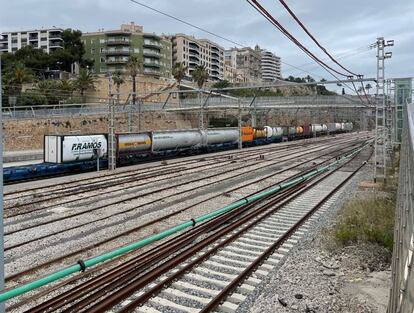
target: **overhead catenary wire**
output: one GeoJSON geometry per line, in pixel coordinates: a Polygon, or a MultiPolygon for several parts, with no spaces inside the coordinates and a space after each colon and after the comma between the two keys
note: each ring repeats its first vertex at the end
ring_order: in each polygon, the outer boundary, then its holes
{"type": "Polygon", "coordinates": [[[279,1],[285,8],[293,18],[300,26],[305,32],[314,42],[332,61],[344,70],[349,73],[356,76],[358,75],[346,68],[335,59],[319,42],[309,31],[301,21],[285,2],[284,0],[279,0],[279,1]]]}
{"type": "Polygon", "coordinates": [[[143,3],[139,2],[135,0],[129,0],[132,2],[148,9],[168,17],[175,20],[192,27],[204,32],[221,39],[231,43],[239,46],[243,46],[243,45],[232,40],[212,32],[196,25],[179,18],[172,15],[159,10],[143,3]]]}
{"type": "MultiPolygon", "coordinates": [[[[306,48],[279,23],[268,11],[255,0],[246,0],[250,5],[270,22],[274,26],[303,51],[313,60],[317,63],[326,71],[336,79],[339,81],[340,80],[335,74],[331,72],[332,71],[343,76],[348,77],[348,75],[337,71],[329,66],[318,58],[306,48]]],[[[347,88],[354,92],[359,96],[359,94],[356,88],[353,89],[345,83],[343,83],[347,88]]],[[[364,102],[360,102],[364,105],[364,102]]]]}
{"type": "Polygon", "coordinates": [[[339,75],[346,77],[348,76],[348,74],[342,73],[331,67],[325,63],[320,59],[316,56],[303,45],[291,34],[261,5],[258,1],[254,0],[246,0],[249,4],[270,22],[274,26],[284,35],[303,51],[312,59],[316,62],[320,64],[325,70],[329,69],[339,75]]]}
{"type": "MultiPolygon", "coordinates": [[[[211,35],[224,40],[233,44],[239,47],[243,47],[246,46],[242,44],[230,39],[220,35],[214,33],[204,28],[198,26],[192,23],[186,21],[182,19],[169,14],[150,6],[142,3],[135,0],[129,0],[132,2],[148,9],[175,20],[194,28],[211,35]]],[[[314,76],[323,77],[307,71],[298,67],[292,65],[283,61],[280,62],[283,64],[292,67],[307,73],[314,76]]]]}

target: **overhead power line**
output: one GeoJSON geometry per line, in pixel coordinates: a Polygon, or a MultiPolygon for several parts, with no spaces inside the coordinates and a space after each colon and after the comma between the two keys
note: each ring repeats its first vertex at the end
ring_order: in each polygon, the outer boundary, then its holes
{"type": "Polygon", "coordinates": [[[232,40],[212,32],[201,27],[195,25],[182,19],[169,14],[161,11],[152,7],[142,3],[135,0],[129,0],[132,2],[148,9],[168,17],[175,20],[192,27],[202,31],[216,37],[231,43],[239,46],[243,46],[243,45],[232,40]]]}
{"type": "MultiPolygon", "coordinates": [[[[278,22],[268,11],[255,0],[246,0],[250,5],[270,22],[274,26],[283,34],[303,51],[312,59],[319,64],[322,68],[339,81],[340,79],[333,73],[336,73],[345,77],[348,77],[349,75],[340,72],[332,68],[322,61],[306,48],[278,22]]],[[[352,89],[351,87],[344,83],[345,87],[346,87],[357,94],[359,98],[360,96],[356,88],[352,89]]]]}
{"type": "Polygon", "coordinates": [[[323,68],[328,69],[342,76],[347,77],[348,75],[340,72],[335,69],[331,67],[325,63],[311,52],[303,45],[291,34],[257,1],[255,0],[247,0],[247,2],[263,16],[283,34],[303,51],[312,59],[316,62],[320,64],[323,68]]]}
{"type": "Polygon", "coordinates": [[[351,71],[346,68],[335,59],[317,40],[309,31],[305,26],[295,14],[289,7],[284,0],[279,0],[279,1],[285,8],[293,18],[301,27],[306,33],[322,51],[336,64],[344,70],[349,73],[353,75],[357,76],[357,74],[351,71]]]}
{"type": "MultiPolygon", "coordinates": [[[[222,39],[239,47],[244,47],[246,46],[235,41],[214,33],[206,29],[186,21],[182,19],[172,15],[164,12],[148,5],[142,3],[135,0],[129,0],[132,2],[136,4],[146,8],[160,14],[175,20],[193,28],[200,30],[206,33],[214,36],[218,38],[222,39]]],[[[304,69],[301,68],[290,64],[283,61],[280,62],[283,64],[292,67],[312,75],[322,77],[320,76],[309,72],[304,69]]]]}

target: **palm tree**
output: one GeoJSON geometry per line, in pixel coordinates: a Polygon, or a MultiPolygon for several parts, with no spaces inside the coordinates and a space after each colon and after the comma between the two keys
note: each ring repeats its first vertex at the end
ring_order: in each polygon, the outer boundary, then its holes
{"type": "Polygon", "coordinates": [[[203,65],[199,65],[201,66],[196,66],[194,70],[191,73],[193,79],[197,84],[198,88],[201,89],[207,80],[209,76],[209,75],[205,66],[203,65]]]}
{"type": "Polygon", "coordinates": [[[367,83],[369,84],[366,84],[365,89],[367,90],[368,96],[369,94],[369,90],[373,88],[372,87],[371,84],[367,83]]]}
{"type": "Polygon", "coordinates": [[[200,113],[199,126],[200,128],[204,128],[204,113],[203,108],[201,104],[201,90],[204,84],[207,80],[209,76],[209,75],[205,66],[201,65],[202,66],[196,66],[194,70],[191,73],[193,80],[196,82],[199,89],[198,95],[200,106],[200,113]]]}
{"type": "Polygon", "coordinates": [[[142,72],[143,63],[135,56],[130,56],[128,61],[126,65],[127,70],[132,79],[133,97],[133,105],[137,104],[136,103],[136,76],[142,72]]]}
{"type": "Polygon", "coordinates": [[[26,68],[24,64],[19,62],[6,69],[6,72],[4,76],[4,81],[6,82],[6,86],[11,97],[17,97],[21,95],[22,89],[24,83],[28,83],[34,80],[34,77],[31,71],[27,68],[26,68]]]}
{"type": "Polygon", "coordinates": [[[125,81],[123,77],[122,72],[119,70],[118,70],[114,72],[112,77],[113,81],[116,86],[117,94],[117,102],[119,105],[120,99],[120,86],[125,83],[125,81]]]}
{"type": "Polygon", "coordinates": [[[84,96],[84,92],[87,90],[94,90],[95,88],[96,79],[94,74],[90,72],[86,69],[81,69],[79,72],[78,76],[76,78],[73,83],[75,87],[75,89],[79,91],[83,102],[85,102],[84,96]]]}
{"type": "MultiPolygon", "coordinates": [[[[181,63],[176,63],[172,69],[172,74],[174,78],[177,82],[177,89],[180,90],[180,87],[182,79],[185,77],[188,67],[184,65],[184,63],[179,62],[181,63]]],[[[178,98],[179,104],[180,106],[180,93],[178,93],[178,98]]]]}
{"type": "Polygon", "coordinates": [[[74,90],[74,86],[70,80],[66,79],[63,79],[59,81],[58,86],[62,94],[63,95],[67,97],[65,98],[71,97],[74,90]]]}

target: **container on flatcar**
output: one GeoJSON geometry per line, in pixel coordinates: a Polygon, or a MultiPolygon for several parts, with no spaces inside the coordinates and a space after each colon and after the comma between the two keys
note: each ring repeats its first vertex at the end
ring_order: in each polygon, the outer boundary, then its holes
{"type": "Polygon", "coordinates": [[[262,128],[254,128],[254,132],[253,137],[255,139],[263,139],[267,138],[267,134],[266,129],[262,128]]]}
{"type": "Polygon", "coordinates": [[[296,131],[295,135],[296,137],[300,137],[303,136],[303,127],[299,126],[296,127],[296,131]]]}
{"type": "Polygon", "coordinates": [[[269,139],[273,139],[273,128],[269,126],[264,126],[264,130],[266,131],[266,137],[269,139]]]}
{"type": "Polygon", "coordinates": [[[264,126],[265,131],[266,129],[267,134],[267,138],[273,141],[281,139],[283,135],[283,129],[282,127],[278,127],[264,126]]]}
{"type": "Polygon", "coordinates": [[[150,153],[152,149],[152,145],[151,132],[144,132],[140,133],[120,133],[116,134],[116,146],[117,154],[118,158],[128,155],[133,155],[150,153]]]}
{"type": "Polygon", "coordinates": [[[303,131],[303,137],[310,137],[311,135],[311,127],[308,123],[307,125],[302,125],[303,131]]]}
{"type": "Polygon", "coordinates": [[[154,131],[152,133],[152,150],[156,152],[166,150],[177,150],[195,148],[199,148],[205,144],[206,140],[206,132],[201,130],[195,129],[189,129],[187,130],[176,130],[154,131]]]}
{"type": "Polygon", "coordinates": [[[242,142],[249,142],[253,141],[253,128],[251,127],[243,127],[241,128],[242,134],[242,142]]]}
{"type": "Polygon", "coordinates": [[[240,129],[231,127],[232,128],[210,128],[206,130],[207,139],[206,140],[207,145],[213,145],[230,143],[234,143],[238,142],[239,138],[239,130],[240,129]]]}
{"type": "Polygon", "coordinates": [[[346,131],[352,131],[353,129],[353,123],[351,122],[347,122],[347,124],[346,122],[344,126],[345,130],[346,131]]]}
{"type": "Polygon", "coordinates": [[[323,130],[323,128],[321,124],[312,124],[311,127],[311,132],[313,133],[317,133],[317,134],[322,132],[323,130]]]}
{"type": "Polygon", "coordinates": [[[90,135],[44,135],[44,162],[59,163],[65,163],[70,162],[91,160],[96,159],[96,149],[100,149],[102,157],[107,157],[107,139],[105,134],[92,134],[90,135]]]}

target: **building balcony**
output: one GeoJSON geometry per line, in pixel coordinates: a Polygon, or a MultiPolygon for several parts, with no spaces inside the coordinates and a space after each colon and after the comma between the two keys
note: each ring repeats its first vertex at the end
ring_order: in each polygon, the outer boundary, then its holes
{"type": "Polygon", "coordinates": [[[110,58],[112,59],[107,59],[105,63],[108,65],[122,64],[126,64],[128,62],[128,58],[110,58]]]}
{"type": "Polygon", "coordinates": [[[143,51],[144,56],[152,57],[157,58],[161,58],[161,55],[157,50],[145,49],[143,51]]]}
{"type": "Polygon", "coordinates": [[[211,57],[214,58],[218,59],[219,61],[220,55],[219,57],[219,53],[212,51],[211,53],[211,57]]]}
{"type": "Polygon", "coordinates": [[[153,39],[159,40],[162,38],[160,37],[154,33],[146,33],[142,35],[144,36],[142,37],[147,38],[155,38],[153,39]]]}
{"type": "Polygon", "coordinates": [[[189,49],[189,55],[192,56],[199,57],[200,53],[199,55],[199,52],[193,49],[189,49]]]}
{"type": "Polygon", "coordinates": [[[2,36],[4,37],[0,37],[0,43],[8,42],[8,37],[6,36],[2,36]]]}
{"type": "Polygon", "coordinates": [[[216,47],[212,46],[211,48],[212,52],[218,53],[221,51],[216,47]]]}
{"type": "Polygon", "coordinates": [[[113,55],[129,55],[130,53],[129,49],[108,49],[104,51],[104,54],[108,56],[113,55]]]}
{"type": "Polygon", "coordinates": [[[152,61],[144,60],[144,66],[147,67],[154,67],[158,68],[160,67],[160,63],[157,61],[152,61]]]}
{"type": "Polygon", "coordinates": [[[195,62],[189,62],[189,68],[195,69],[194,68],[199,65],[197,61],[197,63],[195,62]]]}
{"type": "Polygon", "coordinates": [[[199,59],[199,58],[194,56],[190,56],[189,59],[190,62],[197,63],[198,64],[200,60],[199,59]]]}
{"type": "Polygon", "coordinates": [[[214,64],[220,65],[219,64],[221,63],[216,59],[211,59],[211,63],[214,64]]]}
{"type": "Polygon", "coordinates": [[[62,47],[63,49],[63,42],[61,41],[50,41],[49,43],[49,47],[62,47]]]}
{"type": "Polygon", "coordinates": [[[160,49],[162,48],[162,44],[161,43],[157,41],[144,39],[144,44],[143,42],[144,47],[154,47],[160,49]]]}
{"type": "Polygon", "coordinates": [[[144,68],[144,74],[148,75],[159,76],[161,75],[161,72],[158,70],[150,68],[144,68]]]}
{"type": "Polygon", "coordinates": [[[110,38],[112,39],[107,39],[106,44],[107,45],[130,45],[130,41],[129,39],[119,38],[120,39],[114,38],[110,38]]]}
{"type": "Polygon", "coordinates": [[[211,65],[212,70],[217,70],[218,71],[219,70],[219,66],[214,64],[211,65]]]}
{"type": "Polygon", "coordinates": [[[198,51],[199,51],[200,47],[195,43],[191,42],[189,43],[189,47],[190,49],[194,49],[198,51]]]}

